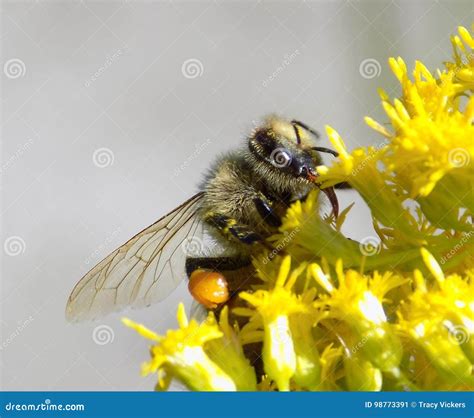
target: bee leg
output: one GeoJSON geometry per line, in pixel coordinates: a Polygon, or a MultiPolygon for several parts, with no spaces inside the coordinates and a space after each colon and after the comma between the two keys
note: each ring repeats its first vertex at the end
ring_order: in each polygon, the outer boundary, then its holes
{"type": "Polygon", "coordinates": [[[192,272],[198,269],[206,269],[214,271],[226,271],[237,270],[247,266],[251,264],[250,258],[245,257],[187,257],[185,263],[185,267],[188,278],[191,276],[192,272]]]}
{"type": "Polygon", "coordinates": [[[206,217],[206,221],[213,226],[220,230],[224,235],[234,237],[239,241],[245,244],[252,244],[263,241],[262,237],[248,226],[243,224],[237,224],[237,222],[227,216],[218,214],[212,214],[206,217]]]}
{"type": "Polygon", "coordinates": [[[281,226],[281,220],[274,211],[272,207],[268,203],[268,202],[263,199],[258,197],[258,198],[253,199],[257,210],[264,221],[270,226],[277,227],[281,226]]]}

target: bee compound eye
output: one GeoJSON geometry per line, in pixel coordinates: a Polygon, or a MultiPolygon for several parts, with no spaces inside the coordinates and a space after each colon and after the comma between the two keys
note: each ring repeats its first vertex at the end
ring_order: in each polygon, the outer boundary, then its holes
{"type": "Polygon", "coordinates": [[[228,283],[224,275],[218,272],[202,269],[198,269],[193,271],[189,279],[188,288],[194,299],[209,309],[214,309],[219,305],[228,301],[229,297],[228,283]]]}

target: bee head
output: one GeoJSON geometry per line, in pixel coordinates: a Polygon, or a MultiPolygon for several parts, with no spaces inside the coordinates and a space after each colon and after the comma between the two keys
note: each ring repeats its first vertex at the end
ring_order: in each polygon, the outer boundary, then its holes
{"type": "Polygon", "coordinates": [[[316,141],[319,136],[318,133],[303,123],[295,120],[290,121],[274,116],[270,116],[266,120],[264,125],[256,129],[249,139],[249,149],[254,158],[260,162],[264,163],[268,169],[276,170],[289,176],[309,182],[313,182],[318,176],[316,167],[322,163],[321,157],[318,151],[323,152],[327,152],[337,155],[334,151],[324,148],[316,146],[316,141]]]}

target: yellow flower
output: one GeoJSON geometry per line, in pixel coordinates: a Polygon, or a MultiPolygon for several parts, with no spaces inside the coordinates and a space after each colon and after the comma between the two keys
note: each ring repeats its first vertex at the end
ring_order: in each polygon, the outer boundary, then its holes
{"type": "MultiPolygon", "coordinates": [[[[457,343],[450,335],[448,330],[441,324],[434,321],[419,319],[418,320],[406,321],[401,318],[399,326],[401,331],[405,332],[407,336],[417,344],[428,358],[430,366],[434,367],[441,377],[451,384],[462,383],[474,388],[474,380],[472,374],[472,365],[465,355],[460,347],[457,343]]],[[[416,311],[418,306],[414,298],[411,305],[406,305],[406,311],[412,311],[410,315],[420,315],[422,311],[416,311]]]]}
{"type": "Polygon", "coordinates": [[[467,29],[461,27],[453,38],[454,58],[442,71],[431,72],[420,62],[415,62],[412,72],[400,57],[390,59],[389,64],[401,86],[401,97],[392,99],[381,89],[380,96],[391,127],[367,117],[365,122],[383,136],[379,145],[349,151],[335,129],[326,125],[326,133],[339,155],[330,166],[317,166],[321,189],[347,181],[369,206],[376,236],[359,242],[344,236],[344,221],[350,217],[351,204],[337,217],[319,215],[319,190],[312,191],[303,201],[294,202],[283,218],[279,233],[269,239],[270,251],[256,254],[253,263],[255,273],[248,288],[201,323],[187,320],[182,304],[178,310],[179,328],[161,336],[129,320],[124,322],[152,341],[151,359],[144,367],[144,373],[158,373],[158,389],[166,389],[172,379],[177,379],[193,390],[366,390],[472,390],[474,353],[474,198],[474,96],[474,39],[467,29]],[[261,363],[250,364],[249,349],[261,355],[261,363]]]}
{"type": "Polygon", "coordinates": [[[304,202],[298,201],[293,204],[288,210],[284,219],[282,227],[280,228],[281,234],[276,236],[276,245],[285,241],[287,236],[292,236],[282,247],[287,251],[300,258],[307,258],[315,255],[320,257],[324,254],[331,263],[335,263],[339,257],[343,254],[349,265],[357,265],[361,258],[358,243],[349,240],[340,232],[336,230],[327,220],[315,215],[319,209],[318,204],[319,191],[313,191],[307,197],[304,202]]]}
{"type": "Polygon", "coordinates": [[[308,308],[297,295],[290,291],[297,278],[295,275],[289,276],[291,265],[291,257],[285,257],[281,264],[274,288],[269,290],[258,290],[254,293],[244,292],[240,293],[240,297],[254,307],[255,311],[241,310],[236,312],[248,314],[261,320],[263,325],[263,344],[262,355],[266,374],[276,382],[279,390],[286,391],[290,389],[290,380],[295,373],[297,366],[297,357],[290,327],[290,315],[307,312],[308,308]]]}
{"type": "MultiPolygon", "coordinates": [[[[326,130],[329,138],[340,154],[340,158],[330,167],[321,166],[317,169],[324,187],[345,181],[349,183],[361,196],[371,208],[373,218],[384,225],[391,226],[398,234],[400,238],[410,242],[422,244],[423,237],[414,230],[414,226],[406,214],[398,191],[391,186],[393,174],[380,169],[380,163],[390,148],[384,143],[379,147],[357,148],[350,155],[346,152],[342,154],[343,142],[338,133],[327,125],[326,130]]],[[[350,266],[358,265],[350,258],[344,257],[345,265],[350,266]]],[[[356,259],[360,259],[360,254],[356,251],[354,255],[356,259]]],[[[375,261],[374,257],[371,262],[375,261]]]]}
{"type": "MultiPolygon", "coordinates": [[[[301,388],[308,390],[318,390],[321,386],[321,362],[319,352],[312,332],[315,321],[311,316],[311,312],[304,312],[295,314],[290,316],[290,326],[296,357],[296,368],[293,377],[293,381],[301,388]]],[[[311,306],[317,290],[313,288],[304,294],[302,301],[306,306],[311,306]]]]}
{"type": "Polygon", "coordinates": [[[390,65],[402,84],[403,94],[401,101],[395,99],[394,103],[383,102],[384,108],[392,123],[395,133],[390,139],[390,147],[383,160],[388,170],[396,173],[398,183],[406,189],[411,197],[428,196],[443,177],[452,172],[455,181],[461,183],[472,175],[472,166],[470,162],[474,155],[474,144],[472,140],[474,133],[472,123],[474,115],[474,100],[470,100],[464,112],[452,106],[450,100],[455,93],[453,85],[448,79],[440,84],[420,62],[416,64],[413,82],[408,78],[406,64],[399,58],[398,60],[390,59],[390,65]]]}
{"type": "Polygon", "coordinates": [[[146,338],[153,340],[156,344],[152,346],[150,350],[152,358],[150,362],[143,364],[143,374],[157,373],[159,378],[157,389],[163,390],[168,387],[171,377],[175,377],[191,389],[205,391],[229,391],[237,390],[234,382],[220,367],[209,358],[203,347],[206,342],[221,338],[223,334],[215,323],[206,322],[199,324],[194,320],[188,322],[183,305],[179,304],[177,317],[180,328],[176,330],[169,330],[164,337],[157,335],[143,326],[125,318],[123,320],[124,324],[134,329],[140,334],[146,338]]]}
{"type": "Polygon", "coordinates": [[[467,90],[474,90],[474,40],[472,36],[466,28],[460,26],[458,29],[459,36],[457,35],[451,37],[454,54],[454,63],[450,62],[445,63],[446,67],[451,74],[453,74],[455,82],[461,85],[460,91],[463,92],[467,90]]]}
{"type": "Polygon", "coordinates": [[[351,354],[344,357],[344,364],[345,378],[347,386],[350,391],[381,391],[383,380],[381,370],[375,367],[372,362],[369,361],[364,358],[358,353],[354,354],[351,354]]]}
{"type": "Polygon", "coordinates": [[[325,348],[321,354],[321,390],[330,391],[341,390],[340,386],[337,382],[338,379],[337,375],[338,365],[341,360],[342,356],[342,348],[340,347],[335,348],[331,342],[325,348]]]}
{"type": "Polygon", "coordinates": [[[420,271],[415,271],[414,278],[416,285],[415,291],[409,295],[408,299],[402,302],[398,311],[399,321],[399,328],[422,349],[432,364],[446,380],[454,384],[458,381],[468,384],[473,385],[474,381],[471,375],[473,358],[474,316],[474,287],[472,281],[472,272],[464,278],[456,274],[445,277],[441,267],[426,249],[422,249],[423,258],[431,275],[437,280],[429,285],[420,271]]]}
{"type": "MultiPolygon", "coordinates": [[[[370,118],[366,118],[367,123],[386,138],[384,147],[357,149],[349,154],[337,132],[330,127],[326,128],[329,137],[341,157],[332,167],[318,167],[322,179],[328,186],[341,181],[348,181],[367,202],[376,201],[372,205],[373,215],[384,224],[394,226],[399,230],[406,231],[408,226],[402,221],[404,217],[400,205],[399,194],[408,193],[408,197],[417,199],[429,220],[444,228],[459,228],[458,213],[452,210],[452,197],[449,192],[455,191],[460,204],[474,211],[472,192],[474,185],[474,124],[474,98],[470,98],[463,110],[456,97],[460,90],[459,85],[454,81],[452,72],[439,73],[438,79],[420,62],[416,62],[412,81],[409,76],[407,66],[401,58],[391,58],[388,62],[402,86],[402,97],[391,102],[386,94],[382,93],[382,103],[392,125],[394,134],[370,118]],[[433,198],[428,197],[433,192],[433,198]]],[[[464,28],[459,28],[464,42],[472,48],[472,38],[464,28]]],[[[468,55],[470,66],[474,65],[474,56],[471,50],[468,55]]],[[[462,45],[458,36],[456,43],[462,45]]],[[[462,50],[467,54],[467,47],[462,50]]]]}
{"type": "Polygon", "coordinates": [[[315,304],[328,309],[325,318],[335,320],[346,325],[339,331],[339,338],[346,341],[351,345],[363,342],[359,351],[364,354],[367,361],[371,361],[375,366],[383,371],[389,371],[398,368],[401,359],[402,349],[400,342],[393,330],[393,326],[388,321],[382,304],[384,292],[401,285],[405,281],[397,276],[387,273],[382,277],[376,273],[376,280],[364,276],[353,270],[343,271],[342,262],[338,262],[336,266],[337,278],[337,285],[323,271],[318,264],[312,264],[309,268],[313,277],[319,285],[327,291],[328,295],[320,298],[315,304]]]}
{"type": "MultiPolygon", "coordinates": [[[[228,312],[228,307],[224,307],[220,314],[219,323],[219,327],[223,334],[222,338],[213,339],[206,342],[204,348],[210,359],[219,366],[227,375],[233,379],[237,390],[246,391],[252,391],[256,390],[257,381],[254,368],[251,366],[250,361],[246,358],[236,329],[232,328],[229,323],[228,312]]],[[[217,323],[214,314],[210,313],[205,324],[213,326],[217,323]]]]}
{"type": "MultiPolygon", "coordinates": [[[[321,166],[317,168],[324,187],[346,180],[362,196],[371,209],[374,225],[382,243],[380,253],[363,262],[366,268],[375,269],[388,262],[399,265],[405,269],[419,268],[422,263],[417,250],[423,246],[429,247],[437,259],[446,259],[445,268],[451,270],[460,267],[473,267],[473,260],[469,255],[474,249],[474,241],[470,240],[473,229],[470,214],[474,213],[474,200],[471,195],[474,188],[474,97],[470,97],[464,107],[456,99],[459,89],[450,72],[438,73],[438,78],[431,74],[422,63],[416,62],[412,80],[402,58],[392,59],[388,62],[402,86],[402,98],[391,101],[386,94],[382,93],[382,103],[392,125],[393,133],[370,118],[366,118],[366,122],[386,139],[382,147],[357,149],[348,153],[341,138],[334,129],[326,127],[328,135],[341,157],[330,167],[321,166]],[[414,200],[418,206],[415,215],[409,206],[414,200]],[[445,230],[446,234],[440,234],[439,229],[445,230]]],[[[360,265],[355,254],[340,244],[341,240],[334,234],[329,238],[332,244],[328,252],[337,247],[347,267],[356,267],[360,265]]],[[[466,30],[459,29],[466,44],[473,44],[466,30]]],[[[318,230],[311,225],[311,232],[318,230]]]]}

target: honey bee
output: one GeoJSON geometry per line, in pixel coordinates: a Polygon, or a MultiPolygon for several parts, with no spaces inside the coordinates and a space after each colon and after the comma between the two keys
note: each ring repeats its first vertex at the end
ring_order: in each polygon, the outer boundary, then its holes
{"type": "MultiPolygon", "coordinates": [[[[251,255],[256,245],[264,244],[267,238],[278,231],[283,216],[291,203],[306,197],[311,190],[318,187],[318,176],[317,167],[322,164],[321,152],[339,156],[335,151],[317,145],[318,133],[302,122],[271,115],[247,137],[245,146],[220,157],[208,171],[198,193],[118,248],[93,268],[77,283],[68,299],[66,313],[68,320],[74,321],[97,318],[129,306],[142,307],[166,298],[180,283],[185,276],[199,275],[201,279],[203,272],[215,272],[205,277],[213,277],[218,286],[216,296],[220,302],[226,291],[220,292],[219,286],[224,283],[216,272],[237,270],[250,265],[251,255]],[[190,237],[200,240],[205,231],[224,249],[220,254],[209,256],[187,256],[182,249],[183,242],[190,237]]],[[[338,203],[334,189],[330,187],[322,189],[331,205],[334,216],[338,216],[338,203]]],[[[207,288],[205,281],[198,280],[195,288],[207,288]]],[[[211,300],[207,307],[215,307],[216,303],[211,300]]],[[[197,297],[199,301],[205,303],[206,297],[197,297]]]]}

